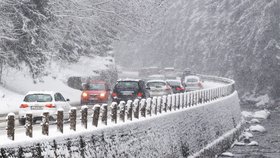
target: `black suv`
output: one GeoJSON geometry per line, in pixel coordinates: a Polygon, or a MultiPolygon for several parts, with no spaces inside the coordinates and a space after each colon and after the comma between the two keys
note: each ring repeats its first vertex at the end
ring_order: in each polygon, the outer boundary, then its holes
{"type": "Polygon", "coordinates": [[[118,80],[113,89],[112,95],[112,99],[113,101],[118,103],[121,101],[133,100],[137,98],[140,99],[149,97],[149,93],[146,87],[146,85],[144,81],[142,80],[137,80],[128,79],[124,80],[118,80]]]}

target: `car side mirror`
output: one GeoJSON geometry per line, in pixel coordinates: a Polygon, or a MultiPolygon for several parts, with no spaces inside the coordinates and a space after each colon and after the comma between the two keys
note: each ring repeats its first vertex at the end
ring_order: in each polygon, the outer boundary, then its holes
{"type": "Polygon", "coordinates": [[[66,99],[67,102],[71,101],[69,100],[71,99],[66,99]]]}

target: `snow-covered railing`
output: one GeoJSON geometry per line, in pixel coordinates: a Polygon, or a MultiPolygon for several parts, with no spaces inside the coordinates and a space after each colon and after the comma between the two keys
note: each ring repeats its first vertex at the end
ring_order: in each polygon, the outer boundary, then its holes
{"type": "MultiPolygon", "coordinates": [[[[135,120],[142,119],[156,115],[160,115],[172,111],[180,110],[210,102],[217,99],[227,96],[231,94],[235,91],[234,86],[235,82],[230,79],[219,77],[214,76],[200,75],[204,80],[208,80],[216,82],[221,82],[225,84],[218,87],[199,90],[156,97],[144,99],[135,99],[134,101],[130,100],[126,102],[122,101],[118,104],[114,102],[108,107],[107,104],[99,105],[97,104],[93,106],[93,110],[92,115],[88,113],[88,106],[84,105],[81,109],[81,122],[82,128],[87,129],[88,125],[88,116],[91,115],[92,120],[91,121],[92,126],[97,127],[99,126],[99,121],[104,127],[108,124],[115,124],[129,122],[135,120]]],[[[15,114],[9,114],[7,118],[7,137],[14,141],[15,128],[15,114]]],[[[76,131],[77,119],[77,112],[76,108],[72,108],[69,113],[70,130],[76,131]]],[[[42,135],[49,135],[49,116],[48,112],[45,112],[42,121],[42,135]]],[[[58,132],[63,133],[63,113],[62,109],[58,111],[57,126],[58,132]]],[[[33,115],[29,114],[28,119],[25,126],[26,130],[26,136],[32,137],[32,116],[33,115]]]]}

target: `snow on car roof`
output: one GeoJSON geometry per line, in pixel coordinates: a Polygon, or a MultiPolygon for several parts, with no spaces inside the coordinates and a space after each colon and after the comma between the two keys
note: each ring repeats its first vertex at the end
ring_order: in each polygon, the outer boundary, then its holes
{"type": "Polygon", "coordinates": [[[30,91],[25,95],[32,94],[54,94],[54,92],[52,91],[30,91]]]}
{"type": "Polygon", "coordinates": [[[197,76],[187,76],[184,78],[194,78],[199,79],[201,77],[197,76]]]}
{"type": "Polygon", "coordinates": [[[152,82],[164,82],[165,83],[167,81],[161,80],[148,80],[147,83],[152,82]]]}
{"type": "Polygon", "coordinates": [[[133,81],[137,82],[141,80],[142,79],[133,79],[128,78],[124,79],[121,79],[117,80],[117,82],[122,81],[133,81]]]}

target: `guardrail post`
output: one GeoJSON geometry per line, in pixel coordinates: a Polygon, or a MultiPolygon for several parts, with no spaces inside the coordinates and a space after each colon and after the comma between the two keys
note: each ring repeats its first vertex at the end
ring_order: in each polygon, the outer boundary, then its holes
{"type": "Polygon", "coordinates": [[[49,135],[49,113],[50,112],[47,111],[43,112],[42,121],[41,126],[42,124],[42,134],[45,135],[49,135]]]}
{"type": "Polygon", "coordinates": [[[126,112],[125,107],[125,101],[120,101],[119,105],[118,105],[120,110],[119,111],[119,115],[120,121],[125,122],[125,110],[126,112]]]}
{"type": "Polygon", "coordinates": [[[140,109],[141,117],[146,117],[146,99],[141,99],[140,104],[140,109]]]}
{"type": "Polygon", "coordinates": [[[132,121],[133,117],[133,107],[132,100],[128,100],[126,105],[127,107],[127,119],[131,121],[132,121]]]}
{"type": "Polygon", "coordinates": [[[77,116],[77,111],[76,107],[72,107],[70,110],[70,115],[69,113],[70,121],[70,130],[76,131],[76,122],[77,118],[76,120],[77,116]]]}
{"type": "Polygon", "coordinates": [[[172,103],[171,101],[172,105],[173,110],[176,110],[176,95],[174,94],[170,95],[172,96],[172,103]]]}
{"type": "Polygon", "coordinates": [[[162,98],[161,97],[157,97],[157,102],[158,112],[161,113],[162,113],[162,103],[161,105],[162,98]]]}
{"type": "Polygon", "coordinates": [[[146,103],[147,108],[146,106],[147,111],[147,115],[152,116],[152,102],[151,98],[148,98],[146,101],[147,105],[146,103]]]}
{"type": "Polygon", "coordinates": [[[153,97],[152,100],[152,109],[154,110],[152,110],[156,116],[157,114],[157,97],[153,97]]]}
{"type": "Polygon", "coordinates": [[[186,108],[187,106],[187,93],[185,91],[183,94],[183,108],[186,108]]]}
{"type": "Polygon", "coordinates": [[[175,96],[175,108],[176,110],[179,109],[179,99],[180,101],[179,94],[178,93],[174,94],[175,96]]]}
{"type": "Polygon", "coordinates": [[[88,107],[85,105],[84,104],[81,108],[81,125],[86,129],[87,129],[87,125],[88,117],[87,119],[88,113],[88,107]]]}
{"type": "Polygon", "coordinates": [[[171,111],[172,109],[172,95],[169,94],[167,97],[167,110],[171,111]]]}
{"type": "Polygon", "coordinates": [[[7,118],[7,128],[6,126],[7,133],[7,137],[12,140],[16,139],[15,138],[15,115],[14,113],[10,113],[8,114],[6,120],[7,118]]]}
{"type": "Polygon", "coordinates": [[[198,103],[199,97],[198,99],[199,95],[199,91],[195,91],[195,105],[199,104],[198,103]]]}
{"type": "Polygon", "coordinates": [[[104,125],[107,125],[107,116],[108,108],[107,104],[102,104],[101,109],[101,114],[102,112],[101,116],[101,120],[104,125]]]}
{"type": "Polygon", "coordinates": [[[96,127],[98,126],[98,124],[100,113],[100,106],[101,105],[97,104],[93,106],[93,113],[92,117],[93,121],[92,119],[92,125],[96,127]]]}
{"type": "Polygon", "coordinates": [[[116,102],[112,102],[111,107],[110,105],[111,111],[111,122],[115,123],[116,125],[117,121],[117,103],[116,102]]]}
{"type": "Polygon", "coordinates": [[[32,114],[31,113],[27,113],[26,116],[26,120],[25,124],[26,132],[25,131],[26,135],[27,136],[31,138],[33,137],[33,126],[32,125],[33,121],[32,114]]]}
{"type": "Polygon", "coordinates": [[[198,104],[201,104],[202,102],[202,91],[200,89],[198,92],[198,104]]]}
{"type": "Polygon", "coordinates": [[[164,95],[162,98],[162,103],[163,111],[166,112],[167,112],[167,97],[164,95]]]}
{"type": "Polygon", "coordinates": [[[139,118],[139,99],[135,99],[133,103],[134,109],[134,118],[140,119],[139,118]]]}
{"type": "Polygon", "coordinates": [[[63,114],[64,110],[62,109],[58,109],[57,114],[57,131],[61,132],[62,134],[63,132],[63,118],[64,120],[63,116],[64,118],[63,114]]]}
{"type": "Polygon", "coordinates": [[[179,109],[184,107],[184,93],[180,93],[179,96],[180,94],[179,99],[180,97],[179,101],[180,99],[179,108],[179,109]]]}

